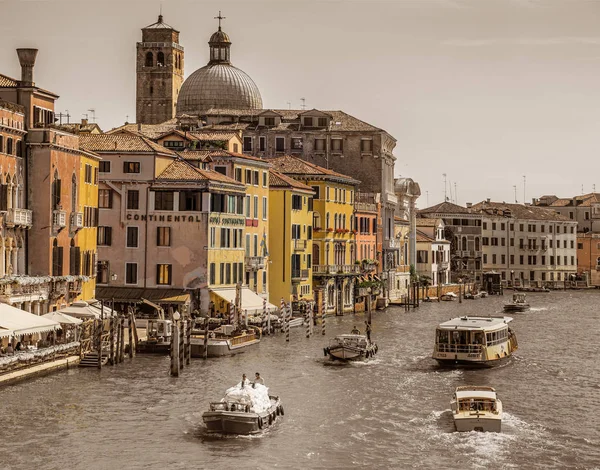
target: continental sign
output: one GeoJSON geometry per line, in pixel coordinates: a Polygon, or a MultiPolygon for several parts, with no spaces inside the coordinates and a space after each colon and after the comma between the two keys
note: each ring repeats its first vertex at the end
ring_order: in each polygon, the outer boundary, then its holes
{"type": "MultiPolygon", "coordinates": [[[[133,214],[129,213],[125,215],[127,220],[157,222],[171,222],[175,223],[179,222],[198,223],[202,222],[202,215],[155,215],[133,214]]],[[[209,223],[215,225],[234,225],[245,226],[245,218],[237,218],[217,216],[211,216],[209,219],[209,223]]]]}

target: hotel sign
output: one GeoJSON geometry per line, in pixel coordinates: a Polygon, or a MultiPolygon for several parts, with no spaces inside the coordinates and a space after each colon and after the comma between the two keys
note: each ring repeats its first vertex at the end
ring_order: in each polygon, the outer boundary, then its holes
{"type": "Polygon", "coordinates": [[[202,223],[202,217],[198,215],[152,215],[136,214],[126,213],[126,219],[129,220],[139,221],[160,222],[191,222],[202,223]]]}
{"type": "Polygon", "coordinates": [[[235,225],[244,226],[246,225],[245,218],[233,218],[228,216],[214,215],[209,218],[209,223],[215,225],[235,225]]]}

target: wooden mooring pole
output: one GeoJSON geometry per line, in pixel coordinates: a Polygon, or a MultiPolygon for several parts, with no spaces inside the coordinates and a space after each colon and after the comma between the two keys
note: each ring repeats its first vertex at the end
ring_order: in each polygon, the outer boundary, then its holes
{"type": "Polygon", "coordinates": [[[185,360],[184,347],[185,333],[185,329],[187,326],[187,321],[183,319],[182,318],[179,334],[180,332],[179,345],[178,343],[179,349],[179,367],[181,371],[184,367],[185,360]]]}
{"type": "MultiPolygon", "coordinates": [[[[97,365],[98,369],[102,369],[102,325],[103,309],[102,311],[101,318],[100,320],[96,320],[96,334],[97,332],[96,340],[96,344],[98,356],[98,361],[97,365]]],[[[103,303],[102,306],[103,308],[103,303]]]]}
{"type": "Polygon", "coordinates": [[[109,330],[109,361],[110,365],[115,365],[115,318],[113,314],[114,311],[111,305],[110,329],[109,330]]]}
{"type": "Polygon", "coordinates": [[[173,321],[173,330],[171,338],[171,351],[170,372],[171,376],[178,377],[180,372],[179,351],[179,321],[175,319],[175,315],[172,315],[173,321]]]}
{"type": "Polygon", "coordinates": [[[192,321],[191,319],[187,321],[186,338],[186,348],[185,352],[186,360],[186,365],[190,365],[191,361],[191,339],[192,325],[192,321]]]}
{"type": "Polygon", "coordinates": [[[322,301],[321,318],[321,322],[322,336],[326,335],[326,319],[325,321],[326,315],[326,300],[325,289],[321,290],[322,301]]]}
{"type": "Polygon", "coordinates": [[[123,315],[120,319],[120,349],[119,362],[123,363],[124,359],[125,339],[124,335],[125,331],[125,318],[123,315]]]}
{"type": "Polygon", "coordinates": [[[128,331],[129,353],[129,358],[133,358],[134,354],[133,339],[133,313],[131,308],[128,308],[129,324],[128,331]]]}

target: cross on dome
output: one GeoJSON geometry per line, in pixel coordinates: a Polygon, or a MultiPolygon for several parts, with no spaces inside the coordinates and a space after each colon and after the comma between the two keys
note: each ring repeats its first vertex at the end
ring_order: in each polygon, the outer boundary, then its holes
{"type": "Polygon", "coordinates": [[[226,17],[223,17],[221,13],[221,11],[219,11],[219,13],[217,17],[214,17],[214,19],[218,19],[218,21],[219,25],[218,30],[221,31],[221,20],[226,19],[226,17]]]}

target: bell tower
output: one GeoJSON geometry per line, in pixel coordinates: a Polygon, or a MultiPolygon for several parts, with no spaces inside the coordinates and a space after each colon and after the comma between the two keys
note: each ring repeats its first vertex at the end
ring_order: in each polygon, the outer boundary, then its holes
{"type": "Polygon", "coordinates": [[[184,49],[179,43],[179,32],[163,22],[163,16],[159,15],[157,22],[142,29],[142,41],[137,43],[136,92],[136,123],[143,124],[158,124],[174,118],[176,114],[176,107],[179,91],[183,82],[184,66],[184,49]]]}

